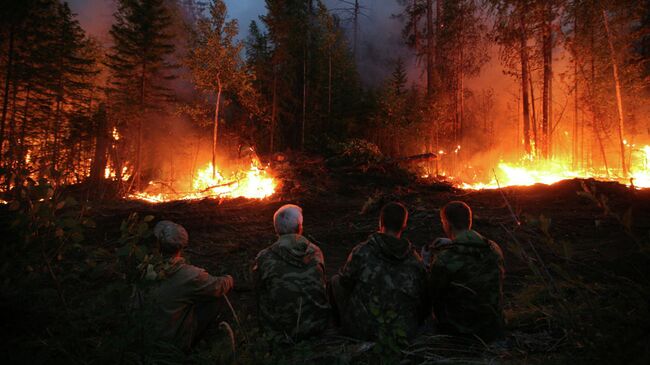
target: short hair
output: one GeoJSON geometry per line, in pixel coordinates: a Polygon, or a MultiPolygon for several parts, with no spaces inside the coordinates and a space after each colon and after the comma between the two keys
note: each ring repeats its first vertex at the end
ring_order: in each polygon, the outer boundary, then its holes
{"type": "Polygon", "coordinates": [[[302,208],[296,205],[291,204],[287,204],[279,208],[275,213],[273,218],[275,230],[278,235],[297,233],[299,233],[299,230],[303,222],[302,208]]]}
{"type": "Polygon", "coordinates": [[[453,229],[458,230],[464,230],[471,229],[472,225],[472,212],[470,207],[465,203],[461,201],[453,201],[448,203],[442,208],[440,213],[442,219],[446,220],[453,229]]]}
{"type": "Polygon", "coordinates": [[[158,240],[162,252],[168,254],[175,254],[187,246],[189,237],[187,232],[184,227],[169,220],[164,220],[157,223],[153,231],[154,235],[158,240]]]}
{"type": "Polygon", "coordinates": [[[380,224],[388,230],[395,232],[399,232],[403,230],[406,226],[408,217],[408,213],[407,209],[403,204],[396,202],[392,202],[383,206],[381,210],[380,217],[380,224]]]}

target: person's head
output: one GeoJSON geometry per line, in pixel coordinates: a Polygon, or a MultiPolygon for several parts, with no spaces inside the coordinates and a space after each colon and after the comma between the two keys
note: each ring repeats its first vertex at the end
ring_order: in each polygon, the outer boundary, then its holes
{"type": "Polygon", "coordinates": [[[273,218],[275,230],[278,235],[291,234],[302,234],[303,230],[303,218],[302,209],[296,205],[288,204],[279,208],[275,213],[273,218]]]}
{"type": "Polygon", "coordinates": [[[402,203],[392,202],[383,206],[380,213],[379,230],[382,233],[393,235],[399,238],[406,227],[408,218],[408,212],[406,208],[402,203]]]}
{"type": "Polygon", "coordinates": [[[453,201],[448,203],[441,209],[440,213],[443,229],[448,237],[453,238],[456,233],[471,229],[472,225],[472,212],[470,207],[466,203],[459,201],[453,201]]]}
{"type": "Polygon", "coordinates": [[[153,230],[154,234],[158,241],[162,253],[166,255],[178,255],[188,243],[188,234],[184,227],[171,221],[164,220],[157,223],[153,230]]]}

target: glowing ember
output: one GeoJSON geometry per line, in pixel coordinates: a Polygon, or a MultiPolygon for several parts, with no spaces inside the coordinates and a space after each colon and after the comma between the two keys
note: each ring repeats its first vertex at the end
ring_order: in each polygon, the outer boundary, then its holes
{"type": "MultiPolygon", "coordinates": [[[[249,170],[238,171],[232,174],[229,178],[225,178],[223,172],[218,169],[214,170],[214,166],[210,163],[203,168],[198,170],[192,183],[193,192],[179,193],[178,192],[168,193],[163,192],[157,193],[151,193],[150,190],[129,195],[130,198],[156,203],[174,200],[190,200],[206,198],[233,198],[242,197],[256,199],[262,199],[274,194],[277,184],[274,178],[269,175],[265,169],[262,169],[252,163],[249,170]]],[[[154,187],[157,183],[149,182],[150,187],[154,187]]]]}
{"type": "Polygon", "coordinates": [[[112,132],[112,136],[115,141],[119,141],[121,137],[116,127],[113,127],[112,132]]]}

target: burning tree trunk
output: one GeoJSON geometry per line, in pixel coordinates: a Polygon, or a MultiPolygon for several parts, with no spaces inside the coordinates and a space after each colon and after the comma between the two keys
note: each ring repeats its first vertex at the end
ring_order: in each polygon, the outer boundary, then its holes
{"type": "Polygon", "coordinates": [[[610,31],[608,19],[606,11],[602,8],[603,22],[607,37],[613,74],[615,85],[616,96],[618,115],[618,133],[621,158],[621,165],[624,178],[628,175],[627,167],[625,159],[624,129],[624,116],[621,90],[621,86],[615,52],[611,33],[610,31]]]}

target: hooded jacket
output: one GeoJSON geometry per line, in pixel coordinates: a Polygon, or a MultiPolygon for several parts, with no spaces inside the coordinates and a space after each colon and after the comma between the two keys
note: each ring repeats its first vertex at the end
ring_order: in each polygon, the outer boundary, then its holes
{"type": "Polygon", "coordinates": [[[434,313],[440,327],[443,331],[463,335],[477,335],[485,341],[492,340],[502,335],[504,320],[502,305],[502,288],[505,271],[502,251],[496,243],[485,238],[473,230],[469,230],[459,233],[451,244],[442,246],[433,251],[430,273],[430,288],[434,313]]]}
{"type": "Polygon", "coordinates": [[[371,340],[385,337],[405,339],[415,333],[426,312],[426,273],[421,259],[409,241],[380,233],[374,233],[368,239],[353,249],[339,275],[337,283],[346,293],[346,300],[339,304],[344,332],[358,338],[371,340]]]}
{"type": "Polygon", "coordinates": [[[164,338],[175,339],[181,348],[188,349],[193,342],[202,323],[198,323],[201,319],[197,314],[197,306],[205,305],[216,308],[217,298],[227,294],[232,287],[232,279],[225,277],[215,277],[199,267],[187,264],[183,257],[175,257],[169,260],[169,268],[165,271],[166,278],[159,283],[152,291],[152,300],[157,304],[159,311],[159,323],[162,328],[162,334],[164,338]]]}
{"type": "Polygon", "coordinates": [[[282,336],[286,335],[295,338],[305,337],[319,332],[325,329],[329,320],[330,305],[327,299],[323,255],[320,249],[302,236],[297,234],[284,234],[274,244],[260,252],[257,256],[252,270],[256,288],[259,320],[262,327],[271,332],[282,336]]]}

